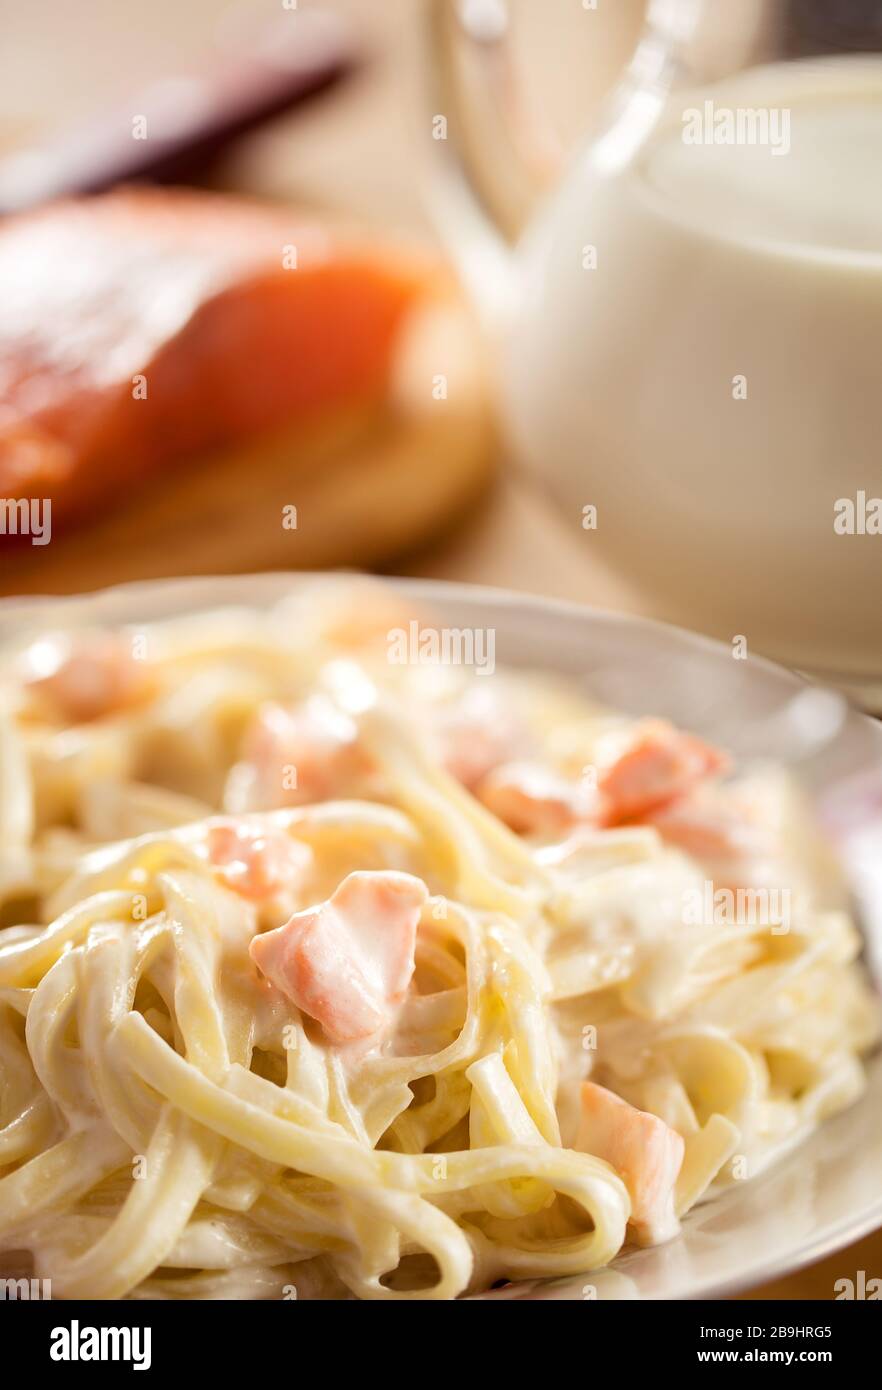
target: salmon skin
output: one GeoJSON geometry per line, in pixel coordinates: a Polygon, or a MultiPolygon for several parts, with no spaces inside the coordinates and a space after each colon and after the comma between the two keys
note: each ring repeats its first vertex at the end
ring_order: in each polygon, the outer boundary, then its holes
{"type": "Polygon", "coordinates": [[[348,239],[285,209],[194,190],[131,188],[98,197],[67,200],[0,224],[0,496],[52,498],[54,522],[70,520],[172,465],[270,434],[343,406],[383,400],[399,329],[415,300],[438,286],[443,274],[430,258],[348,239]]]}

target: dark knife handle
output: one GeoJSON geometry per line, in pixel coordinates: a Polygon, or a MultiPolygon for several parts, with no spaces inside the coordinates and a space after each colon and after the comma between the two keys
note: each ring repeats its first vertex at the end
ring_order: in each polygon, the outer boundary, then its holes
{"type": "Polygon", "coordinates": [[[0,159],[0,214],[16,212],[64,195],[97,193],[126,182],[176,183],[195,178],[228,143],[329,88],[352,70],[358,60],[349,27],[334,13],[298,8],[287,12],[231,58],[216,66],[159,81],[134,94],[128,106],[109,110],[68,134],[31,149],[0,159]]]}

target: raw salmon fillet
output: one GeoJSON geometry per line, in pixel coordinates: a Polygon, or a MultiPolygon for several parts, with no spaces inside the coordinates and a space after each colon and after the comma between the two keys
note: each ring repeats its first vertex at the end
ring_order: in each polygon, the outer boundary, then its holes
{"type": "Polygon", "coordinates": [[[277,431],[337,407],[383,400],[398,332],[415,300],[436,288],[443,275],[429,258],[346,239],[286,209],[213,194],[170,188],[120,190],[101,197],[67,201],[0,223],[0,496],[52,498],[54,522],[89,511],[108,497],[174,464],[277,431]]]}

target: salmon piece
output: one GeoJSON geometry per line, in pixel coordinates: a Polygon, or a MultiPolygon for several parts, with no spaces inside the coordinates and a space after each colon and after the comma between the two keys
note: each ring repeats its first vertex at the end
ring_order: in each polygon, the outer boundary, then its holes
{"type": "Polygon", "coordinates": [[[471,791],[493,770],[527,751],[529,742],[527,733],[509,704],[496,690],[476,686],[468,689],[454,705],[440,712],[436,731],[443,763],[448,772],[471,791]]]}
{"type": "Polygon", "coordinates": [[[475,792],[486,807],[518,834],[537,834],[560,835],[579,823],[601,824],[604,818],[603,801],[595,789],[584,783],[571,781],[538,763],[504,763],[483,779],[475,792]]]}
{"type": "Polygon", "coordinates": [[[392,1022],[395,1010],[403,1001],[413,974],[416,932],[421,910],[429,895],[425,883],[412,875],[391,871],[359,871],[347,876],[327,901],[294,915],[285,925],[252,939],[250,957],[267,978],[301,1010],[319,1022],[332,1043],[346,1043],[377,1035],[392,1022]]]}
{"type": "Polygon", "coordinates": [[[70,651],[50,674],[30,680],[29,689],[47,699],[54,712],[67,723],[86,723],[117,712],[136,703],[150,693],[152,684],[145,661],[136,659],[129,644],[117,635],[95,633],[75,639],[70,651]]]}
{"type": "Polygon", "coordinates": [[[293,840],[282,831],[254,826],[244,822],[232,821],[210,827],[208,837],[209,861],[219,869],[228,886],[250,901],[258,902],[296,885],[313,860],[309,847],[293,840]]]}
{"type": "Polygon", "coordinates": [[[302,705],[291,708],[274,703],[264,704],[246,737],[244,757],[253,772],[255,809],[268,809],[327,800],[339,795],[367,768],[367,759],[359,745],[356,724],[321,694],[309,698],[302,705]]]}
{"type": "Polygon", "coordinates": [[[613,824],[643,817],[687,792],[702,781],[727,769],[730,764],[727,756],[696,736],[682,732],[663,721],[647,720],[637,724],[629,736],[625,747],[606,763],[602,759],[598,774],[598,788],[607,803],[608,823],[613,824]]]}
{"type": "Polygon", "coordinates": [[[654,1115],[636,1109],[613,1092],[592,1082],[583,1082],[581,1090],[581,1118],[575,1146],[580,1151],[589,1153],[608,1162],[623,1180],[631,1198],[630,1224],[638,1241],[653,1245],[677,1233],[678,1224],[674,1209],[674,1187],[683,1161],[685,1146],[682,1136],[654,1115]]]}
{"type": "Polygon", "coordinates": [[[607,741],[607,755],[600,754],[596,787],[566,778],[552,769],[528,762],[505,762],[492,768],[477,784],[476,794],[490,810],[519,834],[562,834],[581,824],[607,827],[642,819],[686,793],[702,781],[728,768],[727,756],[695,736],[680,732],[665,722],[645,720],[623,737],[617,735],[607,741]]]}
{"type": "Polygon", "coordinates": [[[672,802],[647,816],[645,821],[659,831],[666,842],[701,860],[712,861],[739,861],[768,855],[773,849],[770,836],[762,827],[739,815],[732,809],[687,796],[672,802]]]}
{"type": "Polygon", "coordinates": [[[291,210],[193,190],[132,188],[97,197],[68,200],[3,221],[0,230],[0,496],[51,498],[54,522],[87,513],[103,499],[185,459],[210,454],[340,407],[381,401],[386,393],[397,336],[407,313],[420,296],[436,291],[444,280],[436,262],[413,253],[385,251],[334,234],[291,210]]]}
{"type": "Polygon", "coordinates": [[[407,627],[411,620],[420,618],[418,610],[393,591],[385,587],[382,581],[361,578],[348,584],[338,583],[325,596],[320,592],[310,598],[311,611],[319,617],[318,625],[323,639],[349,652],[372,647],[387,651],[390,630],[407,627]]]}

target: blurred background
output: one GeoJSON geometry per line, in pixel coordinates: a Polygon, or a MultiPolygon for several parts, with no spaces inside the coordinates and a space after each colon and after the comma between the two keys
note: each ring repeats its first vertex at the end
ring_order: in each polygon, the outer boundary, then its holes
{"type": "MultiPolygon", "coordinates": [[[[652,606],[592,550],[578,524],[552,504],[539,484],[515,468],[501,446],[492,406],[492,368],[465,298],[433,267],[424,276],[445,286],[420,332],[396,345],[400,356],[383,388],[396,402],[340,434],[309,427],[293,452],[266,465],[265,477],[237,456],[180,478],[174,469],[105,503],[99,489],[74,526],[58,525],[49,546],[22,544],[22,537],[0,536],[0,591],[7,594],[82,591],[125,580],[189,573],[325,566],[368,566],[379,571],[505,586],[626,611],[647,612],[652,606]],[[277,518],[286,502],[298,507],[297,527],[286,531],[277,518]],[[432,385],[440,375],[449,385],[449,398],[439,400],[432,385]]],[[[34,169],[8,158],[55,145],[107,110],[137,113],[160,82],[171,109],[187,113],[195,94],[188,73],[254,71],[288,69],[309,75],[311,62],[328,67],[327,88],[231,143],[192,174],[201,186],[297,208],[330,227],[343,226],[364,246],[407,246],[407,254],[441,255],[428,201],[434,155],[424,47],[425,0],[243,0],[231,6],[219,0],[78,0],[77,4],[47,6],[0,0],[0,193],[24,184],[34,169]],[[292,19],[307,22],[305,47],[282,32],[292,19]],[[317,14],[329,27],[308,27],[317,14]]],[[[596,10],[572,0],[517,4],[519,49],[528,57],[533,96],[565,147],[576,139],[621,74],[644,20],[644,0],[601,0],[596,10]]],[[[748,1296],[829,1299],[835,1278],[860,1268],[878,1274],[882,1248],[879,1236],[748,1296]]],[[[0,467],[12,478],[19,456],[0,437],[0,467]]]]}
{"type": "MultiPolygon", "coordinates": [[[[51,21],[24,0],[3,0],[0,10],[5,41],[0,59],[0,149],[6,152],[30,145],[116,103],[130,103],[133,93],[156,80],[205,65],[212,57],[232,56],[278,32],[293,11],[323,12],[344,21],[353,49],[365,59],[356,76],[325,103],[277,120],[265,132],[242,143],[217,171],[214,183],[249,193],[289,199],[353,213],[384,229],[391,224],[429,238],[433,233],[422,195],[429,108],[424,79],[423,46],[426,5],[422,0],[287,0],[187,0],[154,0],[147,11],[133,0],[82,0],[77,6],[53,7],[51,21]]],[[[614,0],[586,16],[578,0],[548,0],[517,5],[518,41],[530,58],[529,77],[565,137],[581,134],[591,110],[616,79],[642,25],[646,0],[614,0]]]]}
{"type": "MultiPolygon", "coordinates": [[[[301,0],[296,14],[280,0],[187,0],[157,0],[147,9],[128,0],[83,0],[74,7],[53,7],[52,15],[20,0],[0,0],[0,22],[5,39],[0,56],[0,154],[9,155],[67,136],[104,112],[141,111],[145,92],[168,78],[235,65],[245,52],[278,53],[279,36],[316,12],[344,23],[330,34],[353,69],[324,93],[244,136],[197,173],[201,185],[280,201],[357,224],[368,232],[437,244],[427,193],[432,174],[431,106],[427,92],[424,0],[301,0]]],[[[334,505],[310,533],[310,506],[300,505],[299,533],[271,547],[262,515],[250,527],[237,492],[226,515],[215,492],[211,538],[190,535],[187,546],[164,545],[160,565],[153,544],[158,530],[168,538],[169,510],[154,518],[142,495],[134,516],[116,506],[114,518],[71,537],[56,534],[49,548],[0,546],[0,585],[4,592],[67,592],[162,573],[364,563],[393,572],[502,585],[623,608],[640,608],[621,581],[587,553],[579,527],[563,521],[538,487],[504,466],[490,482],[483,463],[500,461],[497,445],[486,437],[473,359],[474,345],[454,331],[452,352],[464,378],[460,394],[443,336],[422,357],[427,371],[450,374],[453,415],[458,395],[469,395],[463,425],[433,443],[420,428],[401,445],[411,474],[462,467],[463,479],[448,498],[426,497],[427,516],[414,516],[411,532],[378,539],[378,555],[364,554],[365,533],[381,532],[389,497],[382,487],[348,546],[334,505]],[[468,466],[457,463],[464,454],[477,456],[468,466]]],[[[588,15],[574,0],[545,0],[517,7],[517,41],[535,97],[564,141],[575,140],[618,77],[643,22],[644,0],[617,0],[588,15]]],[[[183,496],[172,508],[175,522],[193,500],[183,496]]],[[[306,501],[292,483],[289,501],[306,501]]]]}

